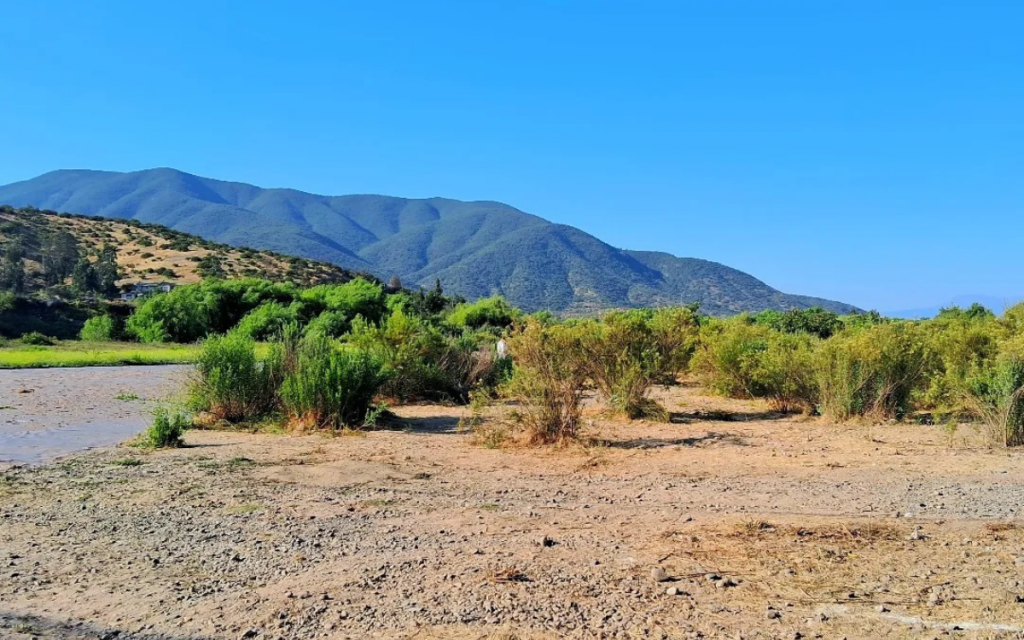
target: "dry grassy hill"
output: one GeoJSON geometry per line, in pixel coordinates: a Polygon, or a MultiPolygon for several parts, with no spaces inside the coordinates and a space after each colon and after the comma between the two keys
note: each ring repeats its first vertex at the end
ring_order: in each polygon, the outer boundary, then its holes
{"type": "MultiPolygon", "coordinates": [[[[185,285],[212,276],[227,278],[258,277],[307,285],[350,280],[358,274],[332,264],[285,255],[270,251],[233,247],[213,242],[159,225],[128,220],[98,218],[0,206],[0,249],[19,243],[23,251],[26,277],[25,292],[33,292],[47,288],[45,260],[51,239],[65,231],[73,237],[78,255],[94,260],[105,245],[115,248],[119,274],[118,285],[124,287],[143,282],[171,282],[185,285]]],[[[68,277],[61,284],[71,282],[68,277]]]]}

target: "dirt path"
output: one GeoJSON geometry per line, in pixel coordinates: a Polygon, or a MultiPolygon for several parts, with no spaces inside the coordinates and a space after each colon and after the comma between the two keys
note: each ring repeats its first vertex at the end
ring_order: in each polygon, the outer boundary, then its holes
{"type": "Polygon", "coordinates": [[[669,391],[662,399],[679,412],[677,424],[628,424],[595,416],[590,432],[601,444],[567,449],[486,449],[455,428],[465,410],[432,406],[400,408],[404,429],[337,438],[192,431],[184,450],[148,453],[122,449],[91,452],[54,465],[8,470],[0,481],[0,634],[10,638],[285,639],[326,638],[883,638],[1020,638],[1024,631],[1024,455],[976,447],[968,431],[950,444],[940,428],[920,426],[839,427],[801,418],[771,416],[759,404],[708,399],[687,388],[669,391]]]}
{"type": "Polygon", "coordinates": [[[0,370],[0,468],[10,462],[35,464],[64,455],[96,447],[109,447],[125,440],[145,428],[149,421],[153,402],[165,399],[180,389],[187,368],[180,366],[129,366],[50,369],[0,370]]]}

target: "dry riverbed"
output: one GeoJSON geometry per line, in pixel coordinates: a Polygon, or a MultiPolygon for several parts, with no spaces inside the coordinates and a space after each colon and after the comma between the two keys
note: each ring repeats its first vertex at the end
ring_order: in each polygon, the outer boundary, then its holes
{"type": "Polygon", "coordinates": [[[384,638],[1024,638],[1024,456],[979,446],[969,429],[951,438],[937,426],[834,426],[818,420],[770,415],[761,404],[707,398],[688,386],[660,394],[675,415],[675,424],[629,423],[593,416],[592,445],[560,449],[486,449],[456,428],[466,409],[431,406],[400,407],[401,428],[354,437],[283,436],[193,431],[184,450],[147,452],[122,447],[85,453],[42,466],[10,468],[0,478],[0,636],[7,638],[229,639],[384,638]]]}

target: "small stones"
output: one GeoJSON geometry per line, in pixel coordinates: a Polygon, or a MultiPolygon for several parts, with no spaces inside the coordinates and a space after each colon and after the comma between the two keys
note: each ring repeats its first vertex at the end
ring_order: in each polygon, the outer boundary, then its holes
{"type": "Polygon", "coordinates": [[[781,618],[781,612],[773,609],[766,612],[766,619],[771,620],[777,620],[781,618]]]}
{"type": "Polygon", "coordinates": [[[258,637],[259,632],[255,629],[249,629],[241,635],[241,640],[247,640],[258,637]]]}
{"type": "Polygon", "coordinates": [[[677,586],[672,586],[667,588],[666,593],[667,596],[675,596],[679,595],[680,591],[677,586]]]}
{"type": "Polygon", "coordinates": [[[890,609],[884,605],[876,605],[875,610],[879,613],[886,613],[890,611],[890,609]]]}
{"type": "Polygon", "coordinates": [[[651,578],[656,582],[660,583],[665,582],[669,580],[669,576],[663,568],[659,567],[654,567],[651,571],[651,578]]]}

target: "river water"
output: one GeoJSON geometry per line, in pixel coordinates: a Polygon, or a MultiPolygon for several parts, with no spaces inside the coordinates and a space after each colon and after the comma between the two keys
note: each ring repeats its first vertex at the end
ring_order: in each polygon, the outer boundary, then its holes
{"type": "Polygon", "coordinates": [[[68,454],[94,448],[112,446],[125,441],[145,429],[151,420],[152,410],[161,402],[171,399],[183,389],[188,367],[178,365],[164,366],[141,366],[0,370],[0,464],[40,464],[68,454]]]}

